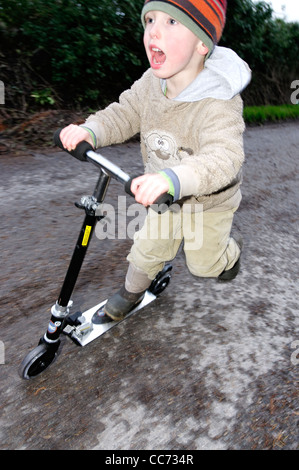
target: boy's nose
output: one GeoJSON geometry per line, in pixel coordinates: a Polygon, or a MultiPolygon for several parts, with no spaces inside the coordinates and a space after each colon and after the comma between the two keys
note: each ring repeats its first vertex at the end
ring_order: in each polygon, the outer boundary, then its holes
{"type": "Polygon", "coordinates": [[[161,33],[160,34],[160,29],[157,24],[156,22],[152,27],[150,31],[150,34],[151,38],[159,38],[161,33]]]}

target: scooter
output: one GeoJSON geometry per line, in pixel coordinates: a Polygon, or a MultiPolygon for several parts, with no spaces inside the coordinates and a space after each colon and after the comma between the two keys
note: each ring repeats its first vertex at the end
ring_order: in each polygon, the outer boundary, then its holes
{"type": "MultiPolygon", "coordinates": [[[[79,144],[70,154],[81,161],[93,163],[99,170],[99,177],[92,196],[82,196],[80,203],[74,203],[80,209],[85,210],[85,216],[58,299],[51,309],[51,317],[46,332],[34,349],[25,356],[19,368],[19,374],[22,379],[33,379],[47,369],[56,360],[61,344],[60,336],[63,334],[70,338],[76,345],[83,347],[117,325],[121,321],[114,321],[104,313],[104,307],[107,300],[101,302],[83,313],[79,312],[71,313],[72,302],[71,297],[97,222],[104,218],[102,207],[109,184],[112,178],[123,184],[126,192],[134,197],[130,189],[133,178],[116,165],[104,157],[99,153],[94,151],[90,144],[84,141],[79,144]]],[[[142,301],[126,315],[125,320],[132,315],[153,301],[162,293],[169,283],[171,276],[172,265],[166,264],[153,281],[147,290],[142,301]]],[[[165,212],[173,202],[172,196],[167,193],[160,196],[152,208],[159,213],[165,212]]],[[[60,139],[61,128],[54,135],[54,141],[57,146],[66,151],[60,139]]]]}

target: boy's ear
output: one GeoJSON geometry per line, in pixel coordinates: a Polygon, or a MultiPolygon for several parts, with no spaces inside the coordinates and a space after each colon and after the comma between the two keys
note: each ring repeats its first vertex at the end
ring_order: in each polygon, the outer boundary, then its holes
{"type": "Polygon", "coordinates": [[[199,54],[204,56],[208,54],[209,50],[207,46],[201,41],[198,42],[197,50],[199,54]]]}

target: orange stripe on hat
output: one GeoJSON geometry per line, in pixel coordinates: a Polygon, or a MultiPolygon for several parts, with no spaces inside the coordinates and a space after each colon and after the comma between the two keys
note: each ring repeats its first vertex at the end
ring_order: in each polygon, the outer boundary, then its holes
{"type": "Polygon", "coordinates": [[[223,16],[223,11],[220,10],[220,6],[218,2],[205,0],[187,0],[175,1],[173,0],[168,3],[170,3],[183,10],[197,23],[198,23],[213,40],[215,39],[217,40],[213,42],[219,41],[221,36],[225,20],[225,16],[223,16]],[[212,30],[215,29],[216,33],[216,39],[215,36],[215,32],[212,30]],[[207,24],[207,20],[211,24],[209,25],[207,24]]]}

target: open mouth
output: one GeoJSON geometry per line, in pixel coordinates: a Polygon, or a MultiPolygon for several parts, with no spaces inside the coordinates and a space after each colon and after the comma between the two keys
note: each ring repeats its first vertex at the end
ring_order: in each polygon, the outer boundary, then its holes
{"type": "Polygon", "coordinates": [[[166,59],[166,56],[164,52],[158,48],[156,47],[151,47],[152,59],[152,63],[155,65],[163,65],[166,59]]]}

